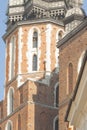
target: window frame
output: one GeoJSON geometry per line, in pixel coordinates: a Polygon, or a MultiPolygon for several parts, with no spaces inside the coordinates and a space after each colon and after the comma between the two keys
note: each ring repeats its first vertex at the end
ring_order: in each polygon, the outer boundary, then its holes
{"type": "Polygon", "coordinates": [[[33,42],[32,44],[32,48],[38,48],[38,31],[36,30],[34,30],[33,35],[32,43],[33,42]],[[36,34],[35,35],[35,33],[36,33],[36,34]]]}
{"type": "Polygon", "coordinates": [[[34,54],[32,57],[32,71],[37,71],[38,69],[38,59],[37,54],[34,54]],[[34,59],[35,56],[36,59],[34,59]]]}
{"type": "Polygon", "coordinates": [[[8,91],[7,98],[7,115],[10,115],[14,110],[14,90],[11,86],[8,91]]]}

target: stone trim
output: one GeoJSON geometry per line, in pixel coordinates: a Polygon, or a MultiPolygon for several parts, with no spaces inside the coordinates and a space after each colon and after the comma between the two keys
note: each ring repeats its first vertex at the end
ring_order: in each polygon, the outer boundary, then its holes
{"type": "Polygon", "coordinates": [[[7,31],[3,37],[4,40],[16,29],[20,26],[25,25],[38,24],[45,23],[49,23],[47,22],[51,23],[62,26],[64,26],[63,22],[62,21],[58,21],[50,18],[45,19],[47,18],[43,19],[40,19],[38,20],[39,19],[35,20],[28,21],[30,20],[17,22],[14,26],[13,24],[12,27],[8,28],[7,31]]]}
{"type": "Polygon", "coordinates": [[[72,15],[65,18],[64,19],[63,21],[65,25],[73,21],[74,20],[76,20],[83,21],[84,17],[84,14],[83,16],[79,15],[76,15],[72,14],[72,15]]]}
{"type": "Polygon", "coordinates": [[[29,104],[30,105],[34,104],[35,105],[39,105],[43,107],[48,107],[46,108],[58,110],[59,109],[52,106],[47,105],[36,102],[31,101],[27,101],[21,105],[14,111],[9,115],[3,119],[1,121],[0,119],[0,124],[7,120],[11,117],[16,113],[22,109],[27,105],[29,104]]]}
{"type": "Polygon", "coordinates": [[[57,43],[57,48],[59,48],[63,45],[67,43],[67,41],[69,41],[72,37],[77,36],[75,35],[81,31],[81,30],[87,26],[87,16],[86,19],[79,25],[69,33],[62,39],[57,43]]]}

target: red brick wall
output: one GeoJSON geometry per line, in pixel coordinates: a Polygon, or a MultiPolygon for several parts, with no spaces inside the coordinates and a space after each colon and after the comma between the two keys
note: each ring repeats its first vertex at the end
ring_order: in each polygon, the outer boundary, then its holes
{"type": "Polygon", "coordinates": [[[64,127],[66,126],[64,122],[64,119],[67,107],[68,101],[71,95],[70,96],[67,92],[68,85],[67,80],[68,82],[67,76],[67,72],[69,64],[70,63],[74,64],[73,65],[73,90],[74,88],[75,87],[78,74],[77,72],[78,64],[79,59],[83,51],[87,49],[87,28],[84,29],[80,32],[77,34],[72,38],[62,45],[59,49],[60,49],[59,60],[60,71],[59,74],[59,96],[60,104],[59,119],[59,130],[63,130],[67,129],[64,127]]]}

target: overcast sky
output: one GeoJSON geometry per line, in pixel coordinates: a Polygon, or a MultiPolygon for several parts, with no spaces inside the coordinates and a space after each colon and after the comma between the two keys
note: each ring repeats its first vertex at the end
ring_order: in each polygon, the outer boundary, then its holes
{"type": "MultiPolygon", "coordinates": [[[[4,93],[4,86],[5,72],[5,44],[3,40],[2,41],[2,37],[5,32],[6,28],[6,23],[5,25],[6,21],[6,14],[8,2],[8,0],[0,0],[0,101],[3,97],[4,93]]],[[[87,0],[84,0],[84,4],[83,7],[85,10],[87,14],[87,0]]]]}

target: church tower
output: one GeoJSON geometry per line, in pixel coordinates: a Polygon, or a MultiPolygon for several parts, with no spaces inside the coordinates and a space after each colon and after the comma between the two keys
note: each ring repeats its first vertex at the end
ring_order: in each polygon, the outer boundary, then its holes
{"type": "MultiPolygon", "coordinates": [[[[6,66],[5,71],[6,69],[5,82],[5,93],[3,101],[0,102],[0,129],[3,130],[42,130],[58,130],[58,122],[59,92],[59,61],[58,59],[59,55],[59,51],[56,47],[57,42],[62,39],[65,35],[64,23],[63,20],[68,18],[66,18],[68,11],[73,8],[73,1],[61,0],[9,0],[8,6],[7,17],[7,29],[5,34],[3,37],[5,41],[6,45],[6,66]]],[[[78,5],[79,7],[81,4],[81,0],[78,5]]],[[[67,28],[67,22],[66,25],[67,28]]]]}
{"type": "MultiPolygon", "coordinates": [[[[87,32],[87,18],[83,9],[82,10],[82,5],[83,1],[75,0],[68,0],[68,6],[67,4],[68,9],[64,19],[65,27],[65,37],[58,42],[57,46],[59,49],[59,67],[60,65],[59,74],[59,109],[58,113],[59,112],[58,116],[59,120],[59,130],[77,130],[77,129],[73,127],[71,123],[67,122],[65,117],[68,113],[67,108],[69,104],[70,106],[70,99],[72,99],[73,93],[77,92],[76,91],[77,79],[81,68],[82,62],[83,64],[83,59],[85,52],[87,48],[87,42],[86,38],[87,32]]],[[[76,102],[73,103],[72,109],[77,106],[78,103],[76,102]]],[[[75,121],[80,119],[78,118],[80,117],[76,117],[74,123],[76,123],[75,121]]],[[[78,130],[83,129],[79,127],[77,123],[78,130]]],[[[70,116],[73,115],[73,111],[71,111],[70,116]]],[[[76,110],[77,113],[78,111],[78,109],[74,109],[76,110]]],[[[81,87],[83,86],[80,83],[81,87]]],[[[79,101],[79,96],[78,99],[79,101]]],[[[80,112],[81,114],[81,111],[80,112]]],[[[81,117],[80,118],[81,120],[81,117]]]]}
{"type": "Polygon", "coordinates": [[[58,91],[59,87],[58,78],[59,67],[58,60],[58,50],[56,46],[57,41],[63,37],[64,33],[64,25],[62,20],[65,16],[66,10],[67,12],[67,7],[65,1],[35,0],[9,0],[7,16],[8,17],[7,22],[7,29],[4,38],[6,45],[6,59],[5,92],[4,99],[0,103],[0,129],[5,130],[33,130],[57,130],[58,126],[58,91]]]}

